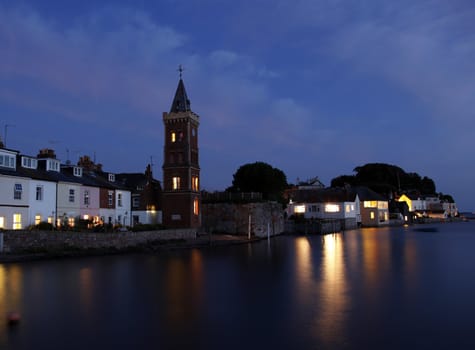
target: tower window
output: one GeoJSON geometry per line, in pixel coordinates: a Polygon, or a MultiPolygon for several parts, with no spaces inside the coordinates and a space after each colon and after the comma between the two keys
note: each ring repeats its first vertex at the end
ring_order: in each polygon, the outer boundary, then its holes
{"type": "Polygon", "coordinates": [[[173,132],[171,132],[171,141],[172,143],[176,142],[176,134],[173,130],[173,132]]]}
{"type": "Polygon", "coordinates": [[[195,198],[193,202],[193,211],[194,215],[198,215],[199,213],[199,203],[198,198],[195,198]]]}
{"type": "Polygon", "coordinates": [[[179,190],[180,188],[180,177],[173,177],[172,180],[172,186],[173,190],[179,190]]]}
{"type": "Polygon", "coordinates": [[[199,189],[199,178],[197,176],[193,176],[192,179],[192,190],[194,191],[198,191],[199,189]]]}

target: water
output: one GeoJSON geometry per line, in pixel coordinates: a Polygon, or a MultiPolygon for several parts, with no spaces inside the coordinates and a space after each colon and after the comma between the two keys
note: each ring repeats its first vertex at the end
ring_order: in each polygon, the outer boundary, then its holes
{"type": "Polygon", "coordinates": [[[284,236],[250,245],[174,251],[157,255],[128,255],[56,260],[0,265],[0,316],[13,309],[21,312],[23,318],[17,326],[9,327],[0,319],[0,348],[11,349],[156,349],[179,348],[237,349],[249,348],[308,349],[475,349],[475,222],[431,225],[429,230],[414,231],[415,227],[399,228],[365,229],[324,236],[284,236]]]}

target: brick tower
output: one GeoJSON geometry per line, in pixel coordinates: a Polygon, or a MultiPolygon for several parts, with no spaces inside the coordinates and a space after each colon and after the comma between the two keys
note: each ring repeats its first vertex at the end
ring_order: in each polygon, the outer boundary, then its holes
{"type": "Polygon", "coordinates": [[[164,141],[163,186],[162,196],[163,224],[168,228],[198,228],[201,224],[201,202],[199,186],[200,182],[200,174],[198,144],[198,138],[199,116],[191,111],[190,104],[182,78],[182,69],[180,65],[180,78],[173,102],[169,113],[163,112],[164,132],[164,141]]]}

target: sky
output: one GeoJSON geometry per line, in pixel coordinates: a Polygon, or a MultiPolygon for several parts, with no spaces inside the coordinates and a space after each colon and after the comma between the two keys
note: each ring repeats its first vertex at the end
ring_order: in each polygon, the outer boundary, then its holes
{"type": "Polygon", "coordinates": [[[246,0],[238,1],[216,0],[114,0],[106,1],[20,0],[0,1],[0,134],[8,147],[33,156],[42,148],[54,148],[59,159],[77,162],[79,156],[88,155],[110,172],[143,172],[151,160],[155,177],[162,180],[163,146],[164,142],[162,113],[169,111],[179,79],[178,66],[184,65],[183,78],[192,110],[200,116],[199,143],[202,188],[209,191],[222,190],[231,185],[234,174],[241,165],[262,161],[282,170],[291,184],[317,176],[327,187],[335,176],[352,174],[355,167],[375,162],[392,164],[435,180],[437,191],[454,196],[460,210],[474,211],[475,144],[475,3],[471,0],[246,0]]]}

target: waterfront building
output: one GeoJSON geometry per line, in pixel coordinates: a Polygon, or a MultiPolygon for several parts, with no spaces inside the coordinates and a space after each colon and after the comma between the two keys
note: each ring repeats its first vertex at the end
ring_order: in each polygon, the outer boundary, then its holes
{"type": "Polygon", "coordinates": [[[169,228],[196,228],[201,226],[200,170],[199,163],[198,138],[199,116],[192,111],[181,75],[181,66],[180,68],[180,80],[169,112],[163,112],[164,135],[163,182],[163,190],[162,194],[163,204],[163,224],[169,228]]]}

